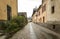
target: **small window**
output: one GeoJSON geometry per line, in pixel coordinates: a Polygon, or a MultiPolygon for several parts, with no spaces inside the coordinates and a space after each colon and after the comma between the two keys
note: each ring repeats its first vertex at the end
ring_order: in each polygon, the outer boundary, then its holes
{"type": "Polygon", "coordinates": [[[53,25],[53,29],[55,29],[55,25],[53,25]]]}
{"type": "Polygon", "coordinates": [[[42,8],[42,12],[44,12],[46,9],[46,3],[42,8]]]}
{"type": "Polygon", "coordinates": [[[40,16],[40,11],[39,14],[40,16]]]}
{"type": "Polygon", "coordinates": [[[55,7],[53,5],[51,10],[53,11],[50,12],[54,13],[54,11],[55,7]]]}
{"type": "Polygon", "coordinates": [[[43,17],[43,22],[45,22],[45,17],[43,17]]]}
{"type": "Polygon", "coordinates": [[[38,16],[36,13],[36,18],[38,16]]]}

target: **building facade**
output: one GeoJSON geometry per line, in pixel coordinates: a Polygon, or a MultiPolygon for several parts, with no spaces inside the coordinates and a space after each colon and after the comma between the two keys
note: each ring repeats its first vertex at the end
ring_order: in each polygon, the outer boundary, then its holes
{"type": "Polygon", "coordinates": [[[48,0],[50,1],[47,0],[46,8],[47,16],[47,22],[51,22],[58,23],[60,22],[60,0],[48,0]]]}
{"type": "MultiPolygon", "coordinates": [[[[46,22],[51,23],[59,23],[60,21],[60,7],[59,3],[60,5],[60,0],[42,0],[42,2],[41,7],[40,5],[37,11],[38,13],[36,14],[38,14],[37,18],[37,22],[44,23],[48,23],[46,22]]],[[[35,18],[35,17],[34,16],[34,18],[35,18]]]]}
{"type": "Polygon", "coordinates": [[[17,0],[0,0],[0,21],[10,20],[11,19],[16,16],[17,16],[17,11],[18,13],[17,8],[17,0]]]}
{"type": "Polygon", "coordinates": [[[37,21],[37,8],[34,8],[33,11],[32,17],[32,21],[36,23],[37,21]]]}

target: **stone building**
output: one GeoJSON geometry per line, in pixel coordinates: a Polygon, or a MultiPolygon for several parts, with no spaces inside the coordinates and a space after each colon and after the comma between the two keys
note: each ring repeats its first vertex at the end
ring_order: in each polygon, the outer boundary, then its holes
{"type": "Polygon", "coordinates": [[[32,21],[36,23],[37,21],[37,8],[34,8],[33,11],[32,17],[32,21]]]}
{"type": "Polygon", "coordinates": [[[60,21],[60,0],[45,0],[47,1],[46,6],[47,19],[47,22],[57,23],[57,25],[60,21]]]}
{"type": "Polygon", "coordinates": [[[60,5],[60,0],[42,0],[42,6],[45,5],[45,6],[41,8],[45,9],[46,16],[46,20],[45,18],[46,22],[51,23],[59,23],[60,21],[60,7],[59,3],[60,5]]]}
{"type": "Polygon", "coordinates": [[[19,11],[18,16],[23,16],[27,18],[27,13],[25,12],[20,12],[19,11]]]}
{"type": "Polygon", "coordinates": [[[39,23],[45,23],[46,21],[46,9],[44,9],[45,7],[45,5],[40,5],[38,9],[38,14],[37,12],[38,16],[37,18],[38,22],[39,23]]]}
{"type": "Polygon", "coordinates": [[[0,0],[0,21],[4,21],[9,20],[14,17],[17,16],[17,11],[18,13],[17,8],[17,0],[0,0]]]}
{"type": "Polygon", "coordinates": [[[37,22],[37,23],[45,23],[47,20],[46,20],[47,14],[46,14],[46,3],[47,1],[44,2],[42,1],[42,5],[39,6],[39,8],[37,9],[37,13],[35,12],[35,14],[32,16],[33,18],[32,18],[33,20],[31,20],[37,22]],[[36,18],[34,19],[34,18],[36,18]],[[35,20],[35,19],[37,19],[35,20]],[[36,15],[36,16],[35,16],[36,15]]]}
{"type": "Polygon", "coordinates": [[[42,0],[42,2],[41,7],[40,5],[37,11],[38,11],[37,15],[38,13],[37,18],[37,22],[46,23],[60,23],[60,7],[59,3],[60,5],[60,0],[42,0]]]}

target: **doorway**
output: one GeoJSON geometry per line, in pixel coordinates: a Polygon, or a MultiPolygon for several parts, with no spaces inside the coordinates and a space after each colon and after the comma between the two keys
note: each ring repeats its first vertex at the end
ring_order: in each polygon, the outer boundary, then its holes
{"type": "Polygon", "coordinates": [[[10,20],[11,20],[11,8],[8,4],[7,6],[7,19],[10,20]]]}

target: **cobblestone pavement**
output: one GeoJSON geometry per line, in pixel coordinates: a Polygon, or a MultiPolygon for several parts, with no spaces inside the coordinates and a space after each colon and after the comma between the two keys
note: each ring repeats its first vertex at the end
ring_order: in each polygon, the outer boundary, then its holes
{"type": "Polygon", "coordinates": [[[54,32],[50,30],[38,25],[31,22],[32,23],[29,23],[21,30],[16,33],[11,39],[60,39],[60,34],[54,32]]]}

